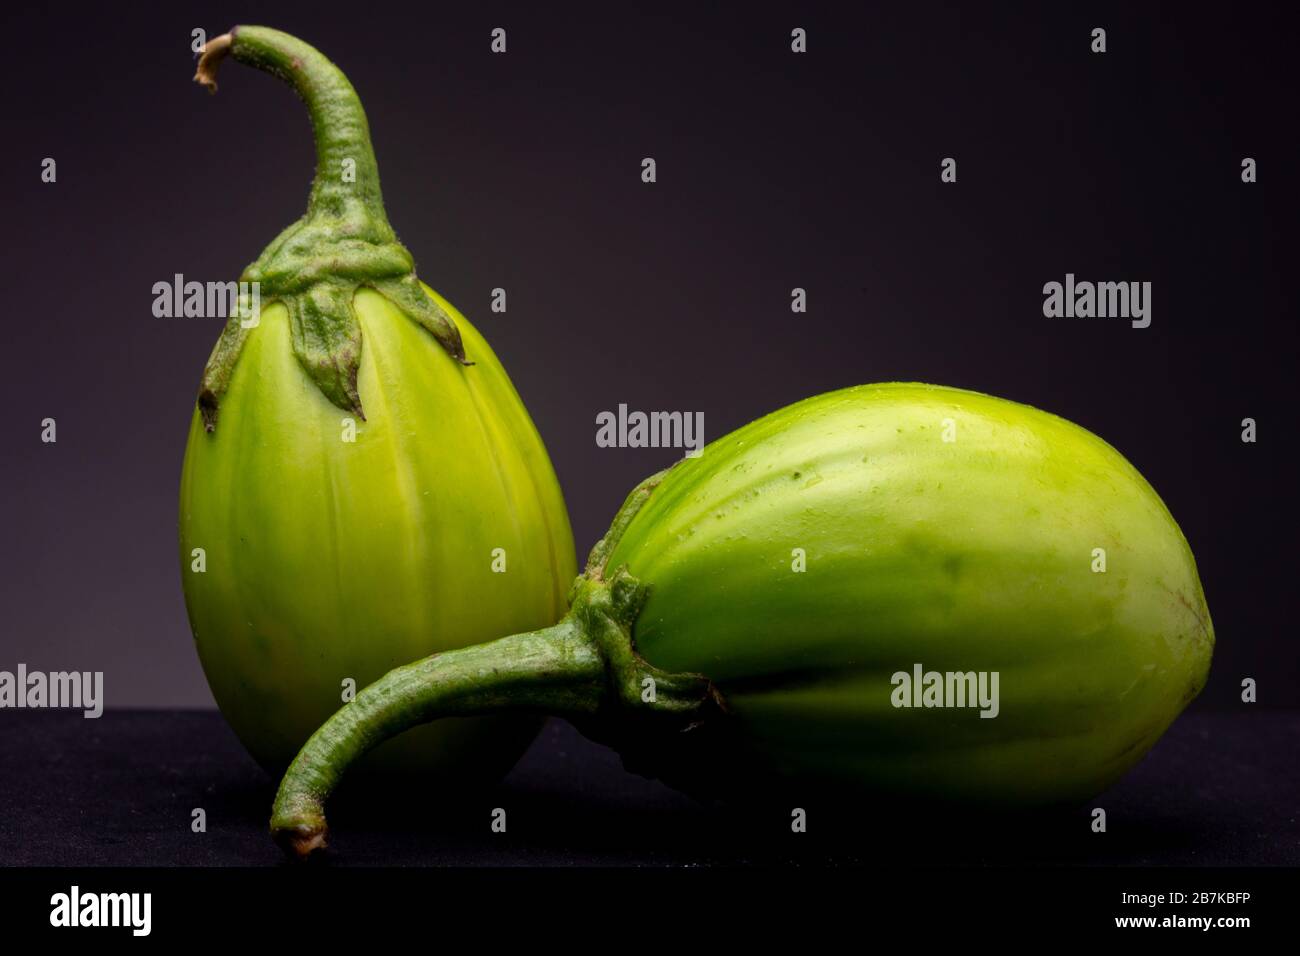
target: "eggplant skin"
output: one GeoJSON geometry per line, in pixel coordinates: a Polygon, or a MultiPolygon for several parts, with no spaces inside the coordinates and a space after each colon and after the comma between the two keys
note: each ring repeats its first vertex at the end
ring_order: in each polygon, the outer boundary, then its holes
{"type": "Polygon", "coordinates": [[[891,383],[846,389],[797,403],[731,433],[669,471],[617,543],[605,567],[627,566],[651,591],[633,632],[636,649],[649,663],[669,671],[705,673],[719,687],[731,711],[728,764],[762,776],[823,782],[877,793],[1015,806],[1074,803],[1104,790],[1142,757],[1206,682],[1215,636],[1190,546],[1153,488],[1117,451],[1088,431],[1041,410],[973,392],[920,384],[891,383]],[[998,672],[998,716],[984,719],[978,707],[895,707],[893,676],[919,665],[927,672],[998,672]],[[806,570],[796,571],[795,548],[806,554],[806,570]],[[1104,549],[1106,571],[1098,573],[1096,549],[1104,549]]]}
{"type": "MultiPolygon", "coordinates": [[[[560,489],[541,439],[505,372],[480,333],[446,301],[426,286],[424,291],[455,319],[474,367],[462,367],[427,333],[379,294],[362,288],[352,302],[364,334],[358,383],[366,420],[333,406],[303,371],[292,351],[287,311],[278,303],[265,308],[239,359],[214,432],[207,433],[197,409],[192,418],[180,494],[180,558],[186,603],[197,649],[213,695],[238,737],[268,772],[280,773],[316,728],[340,707],[346,677],[360,690],[393,668],[430,654],[552,624],[561,614],[576,567],[572,536],[560,489]],[[205,549],[206,571],[192,571],[195,548],[205,549]],[[492,571],[496,548],[504,549],[505,573],[492,571]],[[355,442],[344,441],[347,418],[355,420],[355,442]]],[[[365,765],[369,770],[465,786],[490,783],[508,771],[534,737],[539,721],[518,715],[446,720],[413,729],[376,749],[365,765]]]]}

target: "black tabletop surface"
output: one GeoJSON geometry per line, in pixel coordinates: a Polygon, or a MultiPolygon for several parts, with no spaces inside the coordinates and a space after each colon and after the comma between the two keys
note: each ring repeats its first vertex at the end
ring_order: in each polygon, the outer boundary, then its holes
{"type": "MultiPolygon", "coordinates": [[[[1184,714],[1139,766],[1107,793],[1074,810],[1029,816],[955,820],[944,814],[809,812],[807,833],[791,833],[789,809],[708,807],[651,780],[626,773],[614,752],[589,742],[563,721],[550,720],[530,750],[497,790],[451,805],[418,793],[403,794],[419,812],[418,823],[392,809],[352,802],[332,808],[333,841],[324,865],[873,865],[883,861],[944,864],[1293,865],[1299,863],[1300,713],[1247,709],[1239,714],[1184,714]],[[490,831],[493,807],[507,809],[507,832],[490,831]],[[1106,833],[1091,829],[1093,807],[1106,810],[1106,833]]],[[[68,712],[10,712],[0,714],[0,864],[47,866],[248,866],[283,862],[265,829],[275,784],[245,753],[218,713],[203,711],[109,711],[96,721],[68,712]],[[192,811],[200,806],[206,812],[206,833],[191,830],[192,811]]]]}

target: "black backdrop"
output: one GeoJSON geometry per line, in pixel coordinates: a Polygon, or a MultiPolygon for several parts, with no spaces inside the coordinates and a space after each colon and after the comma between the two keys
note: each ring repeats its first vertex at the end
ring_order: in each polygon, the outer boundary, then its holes
{"type": "Polygon", "coordinates": [[[299,35],[337,61],[360,91],[370,117],[390,217],[425,278],[478,324],[505,363],[552,453],[584,554],[629,488],[674,453],[596,447],[595,413],[618,407],[703,411],[709,438],[800,397],[852,384],[905,378],[963,386],[1034,404],[1080,423],[1115,444],[1159,490],[1196,551],[1219,641],[1202,709],[1234,706],[1243,676],[1261,681],[1261,707],[1300,701],[1294,627],[1296,315],[1289,288],[1296,157],[1290,39],[1277,14],[1253,6],[880,4],[593,7],[529,4],[362,5],[200,4],[6,7],[0,73],[6,102],[4,367],[0,379],[5,534],[0,667],[105,670],[109,706],[210,704],[185,621],[174,540],[178,475],[196,383],[220,322],[152,317],[152,285],[178,272],[204,280],[232,279],[305,204],[313,153],[304,111],[288,90],[253,71],[227,69],[215,100],[191,83],[190,31],[259,21],[299,35]],[[1044,319],[1041,287],[1070,271],[1082,278],[1153,282],[1153,325],[1140,331],[1121,320],[1044,319]],[[507,28],[508,54],[489,53],[489,30],[507,28]],[[941,184],[939,161],[956,157],[960,182],[941,184]],[[808,29],[809,53],[789,52],[793,26],[808,29]],[[808,289],[808,314],[790,314],[793,286],[808,289]],[[488,311],[493,287],[508,289],[509,313],[488,311]],[[1090,53],[1090,29],[1107,28],[1109,52],[1090,53]],[[659,182],[640,182],[641,157],[657,158],[659,182]],[[1259,183],[1240,182],[1242,157],[1258,160],[1259,183]],[[58,444],[40,442],[40,421],[58,419],[58,444]],[[1258,419],[1259,442],[1242,444],[1240,420],[1258,419]],[[57,184],[39,181],[44,156],[58,160],[57,184]]]}

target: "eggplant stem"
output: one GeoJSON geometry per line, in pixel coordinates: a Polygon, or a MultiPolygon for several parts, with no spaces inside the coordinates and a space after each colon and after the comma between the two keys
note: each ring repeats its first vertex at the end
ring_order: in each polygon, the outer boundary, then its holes
{"type": "Polygon", "coordinates": [[[205,87],[210,93],[215,94],[217,90],[216,73],[221,62],[229,52],[233,41],[232,34],[226,33],[207,42],[200,51],[200,58],[197,65],[194,81],[205,87]]]}
{"type": "Polygon", "coordinates": [[[290,853],[302,858],[325,846],[327,830],[323,804],[350,765],[381,742],[419,724],[441,717],[510,712],[591,713],[603,697],[604,667],[599,655],[574,621],[568,617],[552,627],[432,656],[396,669],[363,690],[316,731],[296,757],[282,781],[273,807],[271,834],[290,853]]]}
{"type": "MultiPolygon", "coordinates": [[[[427,330],[454,361],[469,366],[458,327],[452,316],[425,293],[416,276],[412,255],[397,239],[384,209],[377,165],[364,108],[344,73],[316,49],[289,34],[259,26],[237,26],[203,46],[194,80],[215,93],[217,69],[226,57],[276,77],[290,86],[306,104],[313,131],[317,162],[305,216],[282,231],[240,276],[240,282],[257,285],[263,305],[278,300],[289,310],[292,347],[303,371],[336,407],[364,418],[357,383],[363,336],[352,303],[359,288],[368,287],[379,293],[407,317],[427,330]]],[[[251,329],[238,313],[231,316],[205,368],[198,401],[208,431],[216,428],[219,406],[251,329]]]]}
{"type": "Polygon", "coordinates": [[[303,746],[284,776],[275,799],[270,827],[273,838],[293,857],[303,858],[326,846],[328,830],[323,804],[350,766],[373,747],[410,728],[442,717],[513,713],[550,715],[578,721],[600,715],[604,723],[635,727],[638,732],[673,733],[698,725],[707,715],[720,712],[720,698],[710,682],[699,675],[666,673],[647,664],[633,650],[631,628],[645,600],[645,589],[622,568],[607,582],[582,575],[574,585],[571,610],[560,622],[550,627],[435,655],[394,670],[366,688],[322,725],[303,746]],[[652,678],[657,689],[649,702],[642,697],[645,679],[652,678]]]}

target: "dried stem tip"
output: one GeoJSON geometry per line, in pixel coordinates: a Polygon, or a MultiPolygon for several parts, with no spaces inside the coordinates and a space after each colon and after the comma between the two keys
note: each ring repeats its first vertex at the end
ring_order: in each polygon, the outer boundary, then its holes
{"type": "Polygon", "coordinates": [[[233,40],[233,33],[228,33],[217,37],[206,43],[200,52],[200,56],[194,77],[194,81],[205,87],[211,93],[217,93],[216,72],[220,63],[230,51],[233,40]]]}

